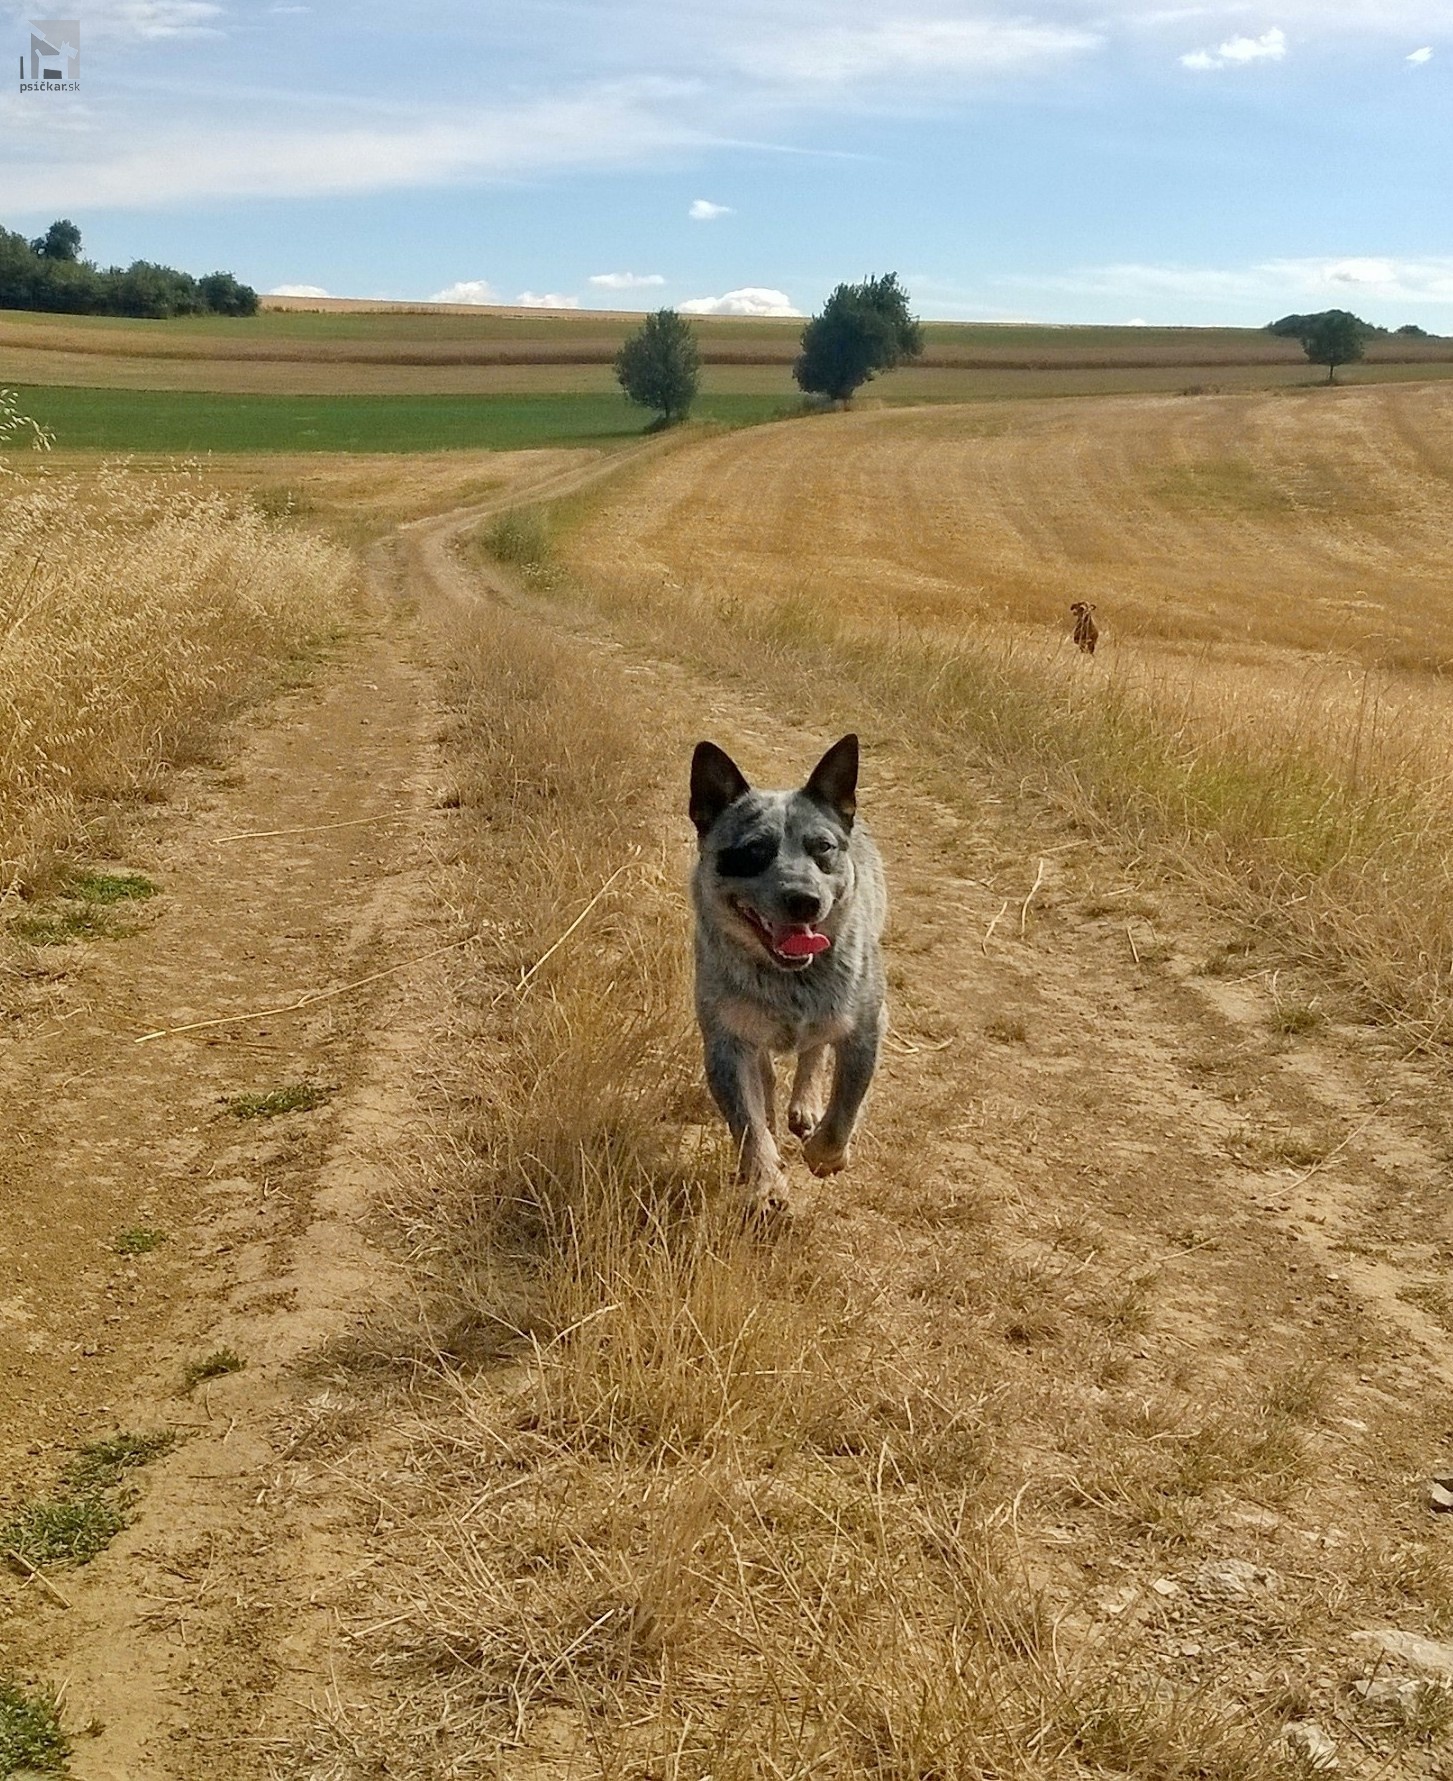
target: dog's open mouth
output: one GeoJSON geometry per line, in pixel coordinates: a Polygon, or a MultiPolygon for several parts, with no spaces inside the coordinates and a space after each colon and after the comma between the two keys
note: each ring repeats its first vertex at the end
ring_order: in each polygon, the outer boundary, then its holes
{"type": "Polygon", "coordinates": [[[830,949],[832,943],[828,936],[820,933],[809,923],[771,922],[743,902],[735,902],[736,909],[753,929],[774,961],[780,965],[794,969],[804,968],[817,956],[830,949]]]}

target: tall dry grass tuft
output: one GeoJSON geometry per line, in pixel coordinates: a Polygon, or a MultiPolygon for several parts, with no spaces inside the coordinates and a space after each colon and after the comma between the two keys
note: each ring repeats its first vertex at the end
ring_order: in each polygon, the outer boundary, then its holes
{"type": "Polygon", "coordinates": [[[90,480],[15,474],[0,476],[0,898],[42,882],[58,853],[80,841],[98,802],[143,793],[167,767],[196,753],[219,720],[275,677],[279,663],[308,649],[342,622],[355,572],[350,555],[326,541],[286,529],[200,483],[160,488],[117,464],[90,480]]]}

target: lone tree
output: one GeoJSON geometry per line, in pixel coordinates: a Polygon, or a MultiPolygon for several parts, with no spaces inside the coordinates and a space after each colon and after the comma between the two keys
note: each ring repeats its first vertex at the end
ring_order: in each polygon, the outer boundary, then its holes
{"type": "Polygon", "coordinates": [[[630,402],[657,412],[662,426],[686,419],[698,391],[699,357],[696,341],[689,324],[674,310],[666,308],[647,316],[643,326],[626,340],[614,360],[617,379],[630,402]]]}
{"type": "Polygon", "coordinates": [[[1334,310],[1312,318],[1300,338],[1308,360],[1314,364],[1326,364],[1329,370],[1328,383],[1334,383],[1337,365],[1359,361],[1364,357],[1369,329],[1360,319],[1348,312],[1334,310]]]}
{"type": "Polygon", "coordinates": [[[801,350],[793,366],[793,375],[803,392],[822,395],[843,403],[879,371],[891,369],[918,356],[922,350],[922,329],[909,312],[908,297],[895,272],[852,285],[840,284],[830,295],[821,313],[807,323],[801,337],[801,350]]]}

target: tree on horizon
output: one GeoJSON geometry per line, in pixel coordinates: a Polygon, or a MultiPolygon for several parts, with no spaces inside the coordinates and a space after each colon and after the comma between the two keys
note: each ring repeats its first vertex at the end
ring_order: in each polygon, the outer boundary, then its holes
{"type": "Polygon", "coordinates": [[[699,390],[699,351],[691,326],[674,309],[664,308],[647,316],[641,328],[625,341],[615,359],[616,377],[629,401],[658,413],[660,425],[669,425],[686,419],[699,390]]]}
{"type": "Polygon", "coordinates": [[[793,376],[805,393],[822,395],[843,403],[880,371],[890,369],[919,356],[922,350],[922,328],[910,312],[907,293],[893,272],[855,284],[841,284],[832,291],[821,313],[808,321],[801,336],[801,350],[793,366],[793,376]]]}

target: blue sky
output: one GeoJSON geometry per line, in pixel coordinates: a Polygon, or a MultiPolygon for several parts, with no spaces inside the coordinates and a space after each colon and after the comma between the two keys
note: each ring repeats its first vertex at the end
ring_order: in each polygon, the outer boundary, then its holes
{"type": "Polygon", "coordinates": [[[81,224],[87,254],[107,263],[145,256],[202,272],[224,266],[259,288],[312,287],[338,295],[566,302],[589,307],[812,311],[838,280],[896,268],[925,317],[1257,324],[1292,309],[1347,306],[1375,321],[1453,332],[1453,0],[1207,0],[904,0],[442,0],[435,5],[230,0],[70,0],[82,26],[79,93],[21,94],[15,77],[33,18],[63,10],[50,6],[0,12],[12,50],[0,104],[0,225],[34,233],[60,213],[81,224]]]}

